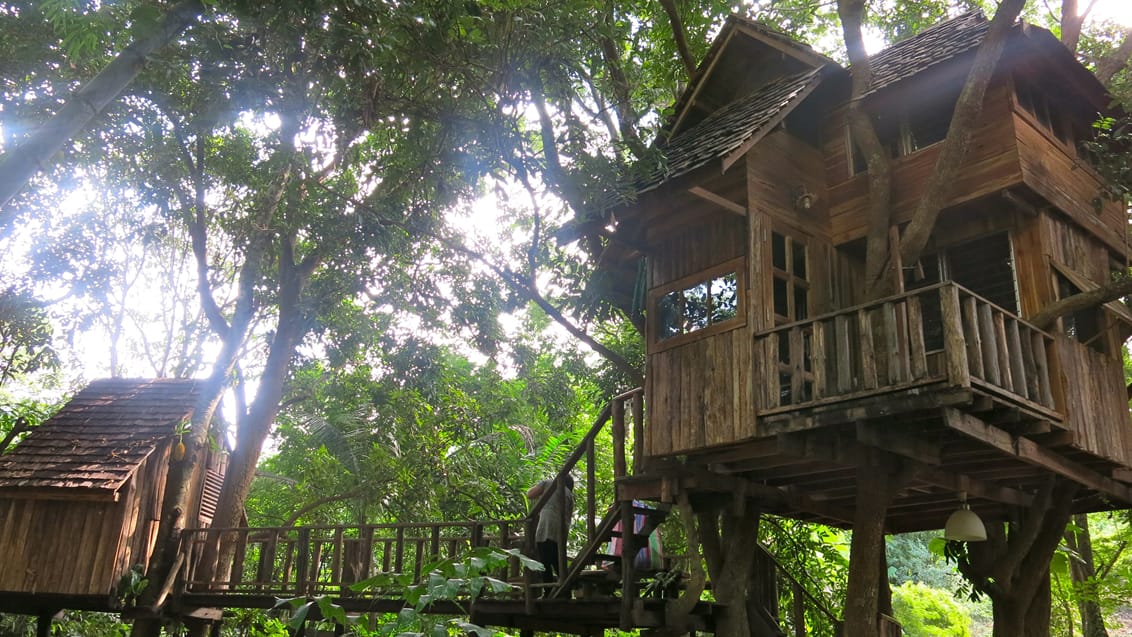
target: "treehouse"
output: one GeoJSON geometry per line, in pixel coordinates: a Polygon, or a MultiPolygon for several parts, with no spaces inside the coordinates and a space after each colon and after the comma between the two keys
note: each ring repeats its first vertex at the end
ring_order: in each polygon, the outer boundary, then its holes
{"type": "MultiPolygon", "coordinates": [[[[55,416],[30,432],[15,449],[0,458],[0,549],[5,557],[0,562],[0,612],[50,614],[61,608],[106,610],[117,606],[110,593],[121,577],[137,564],[146,569],[152,556],[167,474],[179,433],[191,417],[201,388],[197,381],[174,379],[146,380],[106,379],[92,382],[67,403],[55,416]]],[[[194,526],[209,523],[223,477],[225,455],[210,451],[193,483],[196,496],[186,519],[194,526]]]]}
{"type": "MultiPolygon", "coordinates": [[[[1022,24],[1013,27],[984,99],[966,158],[920,259],[889,268],[892,294],[871,298],[863,288],[870,189],[863,157],[849,131],[847,115],[849,72],[805,46],[755,23],[731,17],[675,109],[657,167],[636,182],[633,201],[618,200],[590,228],[605,237],[601,264],[626,303],[631,289],[644,289],[647,318],[646,424],[643,431],[645,466],[619,483],[619,498],[671,500],[678,494],[746,493],[762,511],[849,528],[864,494],[856,486],[861,472],[879,452],[897,458],[909,478],[884,514],[887,533],[942,528],[965,493],[972,509],[986,520],[1005,519],[1011,508],[1030,505],[1052,473],[1082,485],[1071,505],[1078,513],[1132,505],[1132,432],[1121,358],[1132,315],[1120,301],[1071,314],[1043,330],[1027,319],[1060,298],[1099,287],[1128,268],[1128,222],[1122,204],[1102,197],[1104,184],[1081,147],[1095,120],[1111,108],[1104,87],[1046,30],[1022,24]]],[[[892,161],[893,244],[924,196],[961,89],[990,22],[970,13],[928,29],[870,58],[875,78],[862,103],[892,161]]]]}

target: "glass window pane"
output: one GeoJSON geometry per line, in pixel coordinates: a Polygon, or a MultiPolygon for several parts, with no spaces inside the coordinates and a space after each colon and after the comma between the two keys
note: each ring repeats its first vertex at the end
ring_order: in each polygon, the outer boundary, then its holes
{"type": "Polygon", "coordinates": [[[682,293],[678,291],[673,291],[661,297],[657,304],[657,339],[662,340],[676,336],[682,333],[682,293]]]}
{"type": "Polygon", "coordinates": [[[711,283],[712,313],[709,321],[713,324],[718,323],[736,317],[738,309],[738,279],[736,273],[729,273],[723,277],[715,279],[711,283]]]}
{"type": "Polygon", "coordinates": [[[691,332],[709,326],[710,300],[708,283],[704,282],[688,289],[684,293],[685,300],[684,317],[684,326],[685,332],[691,332]]]}
{"type": "Polygon", "coordinates": [[[806,245],[795,240],[792,244],[792,257],[793,275],[798,278],[803,279],[807,279],[807,262],[806,245]]]}
{"type": "Polygon", "coordinates": [[[788,286],[785,280],[775,277],[773,281],[773,294],[774,312],[778,315],[790,318],[788,303],[788,286]]]}
{"type": "Polygon", "coordinates": [[[786,248],[785,236],[772,232],[772,266],[777,270],[787,271],[786,248]]]}
{"type": "Polygon", "coordinates": [[[808,290],[800,286],[796,286],[794,292],[794,320],[803,320],[808,318],[808,290]]]}

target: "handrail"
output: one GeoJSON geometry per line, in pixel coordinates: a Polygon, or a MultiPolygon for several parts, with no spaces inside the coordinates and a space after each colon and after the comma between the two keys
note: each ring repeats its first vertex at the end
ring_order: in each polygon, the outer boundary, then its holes
{"type": "Polygon", "coordinates": [[[755,360],[766,367],[765,381],[756,394],[757,408],[763,416],[931,384],[970,389],[974,384],[1047,418],[1058,418],[1051,383],[1052,336],[981,296],[950,280],[844,309],[765,330],[754,335],[755,360]]]}

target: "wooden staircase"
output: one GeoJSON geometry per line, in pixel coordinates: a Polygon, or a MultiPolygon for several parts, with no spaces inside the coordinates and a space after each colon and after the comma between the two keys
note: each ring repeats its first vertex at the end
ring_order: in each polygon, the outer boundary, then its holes
{"type": "Polygon", "coordinates": [[[605,553],[600,551],[615,538],[622,538],[622,547],[630,546],[635,548],[647,546],[649,537],[666,519],[671,507],[663,504],[653,507],[618,501],[611,507],[597,527],[594,535],[583,549],[575,557],[567,573],[549,594],[549,598],[564,598],[577,587],[581,578],[587,571],[608,572],[618,577],[622,571],[623,550],[620,554],[605,553]],[[618,522],[623,522],[626,507],[631,509],[628,518],[633,519],[638,515],[644,516],[644,523],[639,530],[634,527],[631,539],[625,538],[623,532],[624,524],[618,528],[618,522]]]}

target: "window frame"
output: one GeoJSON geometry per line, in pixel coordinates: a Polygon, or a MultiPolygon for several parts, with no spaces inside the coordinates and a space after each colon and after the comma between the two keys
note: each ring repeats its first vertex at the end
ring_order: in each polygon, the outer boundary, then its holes
{"type": "Polygon", "coordinates": [[[747,326],[747,301],[749,297],[749,291],[747,283],[746,258],[741,256],[651,289],[648,294],[648,306],[647,328],[649,349],[650,353],[666,350],[731,330],[747,326]],[[659,338],[659,316],[658,305],[661,299],[672,292],[687,290],[732,273],[736,276],[736,311],[734,316],[722,321],[710,324],[703,328],[662,339],[659,338]]]}

